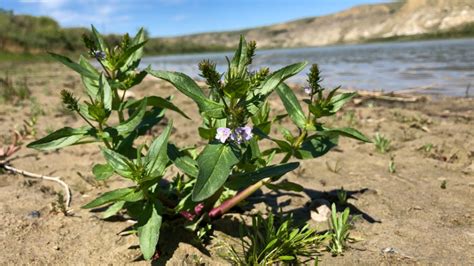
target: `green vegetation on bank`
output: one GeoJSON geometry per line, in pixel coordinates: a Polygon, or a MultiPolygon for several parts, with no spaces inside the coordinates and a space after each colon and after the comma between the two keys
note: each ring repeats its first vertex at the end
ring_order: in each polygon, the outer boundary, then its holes
{"type": "MultiPolygon", "coordinates": [[[[82,39],[84,34],[91,35],[91,30],[84,28],[62,28],[54,19],[47,17],[38,17],[26,15],[17,15],[10,11],[0,9],[0,61],[23,60],[45,60],[47,56],[37,56],[44,55],[49,51],[59,51],[66,54],[73,55],[77,55],[86,52],[83,47],[82,39]]],[[[172,39],[160,38],[150,38],[144,52],[152,55],[179,53],[191,53],[211,51],[220,51],[227,50],[230,48],[215,45],[211,46],[186,42],[180,42],[172,39]]],[[[110,43],[114,45],[120,44],[121,35],[110,34],[103,37],[110,43]]],[[[145,36],[148,40],[148,35],[145,30],[145,36]]]]}

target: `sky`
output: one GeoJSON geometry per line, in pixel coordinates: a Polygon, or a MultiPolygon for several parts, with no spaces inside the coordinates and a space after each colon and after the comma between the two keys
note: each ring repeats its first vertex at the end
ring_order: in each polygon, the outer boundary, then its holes
{"type": "Polygon", "coordinates": [[[151,36],[174,36],[204,32],[230,30],[235,30],[278,23],[306,17],[319,16],[337,12],[361,4],[370,4],[391,1],[389,0],[0,0],[0,9],[13,10],[15,14],[24,14],[49,16],[55,18],[63,27],[88,27],[93,23],[102,33],[132,33],[142,26],[148,30],[151,36]]]}

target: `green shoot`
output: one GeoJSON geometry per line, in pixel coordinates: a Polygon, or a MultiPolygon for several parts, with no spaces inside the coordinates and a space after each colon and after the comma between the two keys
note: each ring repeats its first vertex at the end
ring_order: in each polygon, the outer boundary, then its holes
{"type": "Polygon", "coordinates": [[[330,222],[330,226],[331,228],[330,233],[331,241],[329,245],[329,249],[334,255],[338,255],[343,253],[343,252],[346,247],[346,243],[349,237],[350,221],[349,217],[350,211],[348,207],[341,213],[337,213],[336,206],[333,202],[332,206],[332,210],[330,222]]]}
{"type": "Polygon", "coordinates": [[[301,228],[296,227],[291,216],[285,218],[279,226],[277,226],[273,215],[271,212],[265,220],[260,214],[254,217],[253,216],[251,228],[245,230],[241,224],[241,243],[242,251],[238,251],[233,247],[229,245],[227,252],[224,257],[233,264],[238,265],[269,265],[281,263],[297,264],[301,263],[300,258],[305,257],[310,259],[315,258],[318,253],[319,245],[326,237],[326,235],[318,235],[314,230],[309,228],[307,224],[301,228]]]}
{"type": "Polygon", "coordinates": [[[391,148],[391,141],[387,138],[381,134],[377,132],[374,138],[374,143],[377,151],[383,154],[384,153],[388,152],[391,148]]]}

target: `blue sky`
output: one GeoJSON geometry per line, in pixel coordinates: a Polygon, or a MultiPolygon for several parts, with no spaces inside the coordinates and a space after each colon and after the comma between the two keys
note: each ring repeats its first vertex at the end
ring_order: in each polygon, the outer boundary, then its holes
{"type": "Polygon", "coordinates": [[[67,27],[95,25],[99,30],[105,33],[116,33],[135,32],[139,27],[143,26],[147,28],[152,36],[173,36],[194,33],[213,31],[233,30],[278,23],[305,17],[325,15],[346,9],[356,5],[384,2],[391,0],[0,0],[0,8],[12,10],[17,14],[46,15],[54,18],[63,26],[67,27]]]}

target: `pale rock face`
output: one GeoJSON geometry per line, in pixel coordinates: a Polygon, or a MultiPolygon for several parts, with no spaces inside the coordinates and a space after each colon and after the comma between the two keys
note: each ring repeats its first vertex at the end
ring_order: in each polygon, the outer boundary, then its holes
{"type": "Polygon", "coordinates": [[[260,48],[288,47],[319,46],[340,43],[355,43],[370,39],[385,37],[403,36],[421,34],[439,31],[443,31],[469,23],[474,23],[474,0],[407,0],[403,2],[358,6],[342,12],[330,15],[305,19],[263,27],[232,32],[208,33],[172,38],[168,41],[190,41],[194,43],[203,44],[223,45],[231,48],[235,46],[235,42],[240,34],[244,34],[247,39],[256,40],[260,48]]]}

